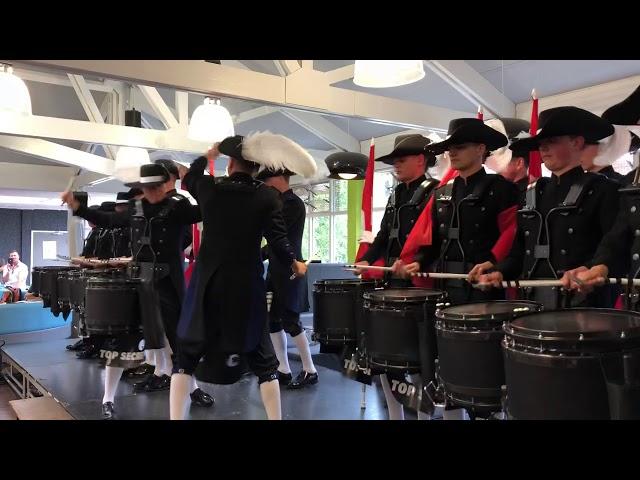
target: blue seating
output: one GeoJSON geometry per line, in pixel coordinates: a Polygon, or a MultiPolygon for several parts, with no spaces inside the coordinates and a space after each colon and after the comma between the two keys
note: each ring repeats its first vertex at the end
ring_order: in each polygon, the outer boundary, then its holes
{"type": "Polygon", "coordinates": [[[0,304],[0,335],[39,331],[64,326],[66,323],[71,321],[71,315],[65,323],[65,321],[61,314],[58,318],[54,317],[49,309],[43,308],[42,302],[19,302],[10,304],[0,304]]]}

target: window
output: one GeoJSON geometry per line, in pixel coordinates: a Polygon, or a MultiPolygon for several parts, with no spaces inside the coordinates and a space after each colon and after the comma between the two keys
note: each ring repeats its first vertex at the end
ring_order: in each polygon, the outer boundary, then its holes
{"type": "MultiPolygon", "coordinates": [[[[323,262],[344,263],[350,260],[347,256],[347,225],[348,185],[347,181],[331,180],[330,181],[313,185],[301,185],[294,188],[294,192],[303,200],[306,206],[307,216],[303,238],[302,255],[304,259],[317,259],[323,262]]],[[[395,185],[395,180],[390,171],[376,171],[374,179],[372,228],[374,235],[379,230],[380,224],[386,205],[388,197],[395,185]]]]}

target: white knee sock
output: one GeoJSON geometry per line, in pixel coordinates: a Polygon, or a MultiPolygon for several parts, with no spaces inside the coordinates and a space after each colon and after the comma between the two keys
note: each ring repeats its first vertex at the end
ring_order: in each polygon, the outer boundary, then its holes
{"type": "Polygon", "coordinates": [[[103,399],[103,403],[110,402],[114,402],[115,397],[119,381],[120,381],[124,369],[120,367],[105,366],[105,387],[103,399]]]}
{"type": "MultiPolygon", "coordinates": [[[[417,388],[417,389],[422,387],[422,377],[418,374],[413,374],[411,375],[410,376],[412,384],[417,388]]],[[[420,420],[431,420],[431,415],[423,412],[422,411],[418,409],[417,414],[417,419],[420,420]]]]}
{"type": "Polygon", "coordinates": [[[279,363],[278,371],[285,373],[291,373],[291,371],[288,360],[287,351],[287,341],[286,334],[283,329],[278,332],[274,333],[270,333],[270,337],[274,348],[277,359],[279,363]]]}
{"type": "Polygon", "coordinates": [[[381,374],[380,378],[386,401],[388,406],[389,420],[404,420],[404,412],[403,405],[397,401],[393,395],[388,379],[386,374],[381,374]]]}
{"type": "Polygon", "coordinates": [[[155,356],[155,350],[146,350],[144,351],[145,357],[145,363],[149,365],[154,366],[156,365],[155,356]]]}
{"type": "Polygon", "coordinates": [[[316,373],[316,371],[312,358],[310,351],[308,340],[306,336],[304,331],[298,335],[292,338],[295,343],[300,355],[303,366],[303,370],[309,373],[316,373]]]}
{"type": "Polygon", "coordinates": [[[192,379],[190,389],[190,393],[193,393],[195,390],[199,388],[196,381],[195,376],[192,376],[192,379]]]}
{"type": "Polygon", "coordinates": [[[187,410],[189,403],[189,391],[192,384],[192,376],[187,374],[181,374],[177,373],[172,375],[171,379],[170,396],[170,420],[184,420],[186,416],[187,410]]]}
{"type": "Polygon", "coordinates": [[[449,410],[444,410],[443,415],[443,420],[465,420],[466,415],[464,409],[460,408],[449,410]]]}
{"type": "Polygon", "coordinates": [[[261,397],[266,411],[268,420],[282,420],[280,394],[280,388],[278,380],[273,380],[268,382],[263,382],[260,386],[261,397]]]}

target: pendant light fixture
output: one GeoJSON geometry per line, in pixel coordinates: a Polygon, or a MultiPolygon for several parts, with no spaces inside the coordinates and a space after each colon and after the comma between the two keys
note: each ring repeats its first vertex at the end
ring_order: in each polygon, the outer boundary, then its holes
{"type": "Polygon", "coordinates": [[[197,141],[213,144],[221,141],[225,138],[235,135],[232,117],[227,109],[221,105],[219,99],[213,99],[206,97],[203,104],[197,107],[192,116],[188,130],[188,138],[197,141]]]}
{"type": "Polygon", "coordinates": [[[32,115],[32,106],[29,91],[24,81],[13,73],[13,69],[11,65],[0,64],[0,110],[6,110],[27,115],[32,115]]]}
{"type": "Polygon", "coordinates": [[[353,80],[355,84],[363,87],[376,88],[385,88],[401,86],[416,82],[424,78],[425,74],[422,60],[355,60],[354,75],[353,80]]]}

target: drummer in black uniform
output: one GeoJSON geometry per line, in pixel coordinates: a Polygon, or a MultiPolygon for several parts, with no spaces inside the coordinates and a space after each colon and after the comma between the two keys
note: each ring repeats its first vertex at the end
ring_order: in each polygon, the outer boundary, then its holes
{"type": "MultiPolygon", "coordinates": [[[[449,136],[445,141],[434,144],[429,147],[436,155],[448,150],[452,168],[459,172],[457,177],[438,189],[434,194],[435,203],[432,213],[432,245],[421,247],[416,256],[416,261],[403,267],[401,271],[404,275],[420,270],[426,272],[435,261],[435,272],[467,274],[476,263],[484,261],[494,262],[505,257],[511,246],[515,232],[515,220],[518,203],[518,195],[515,185],[499,175],[486,173],[483,164],[492,152],[507,145],[508,140],[506,136],[475,118],[452,119],[449,126],[449,136]]],[[[482,292],[472,288],[470,284],[462,280],[444,280],[438,287],[446,291],[452,304],[457,304],[505,298],[501,292],[482,292]]]]}
{"type": "MultiPolygon", "coordinates": [[[[64,192],[61,197],[77,215],[103,227],[132,227],[131,244],[136,268],[143,281],[139,293],[141,297],[141,318],[144,329],[145,348],[156,350],[156,374],[149,377],[149,381],[144,383],[144,391],[163,390],[169,388],[172,363],[168,348],[177,353],[175,333],[184,291],[184,279],[181,256],[182,235],[184,227],[200,220],[200,209],[196,206],[192,206],[186,198],[179,195],[165,196],[164,184],[170,176],[162,165],[147,164],[140,167],[140,181],[127,186],[141,188],[144,194],[144,199],[129,202],[127,212],[106,213],[89,210],[78,203],[71,192],[64,192]],[[165,345],[165,337],[170,345],[165,345]]],[[[103,413],[106,419],[112,417],[115,392],[123,370],[117,362],[107,366],[105,377],[105,395],[103,399],[103,413]]],[[[213,404],[213,399],[199,389],[192,387],[192,400],[208,406],[213,404]]],[[[124,348],[134,348],[128,345],[124,348]]]]}
{"type": "MultiPolygon", "coordinates": [[[[306,281],[302,278],[291,279],[290,267],[281,263],[275,255],[271,254],[267,244],[263,249],[263,257],[269,260],[266,282],[268,292],[274,292],[269,313],[270,337],[280,365],[278,369],[278,379],[281,385],[286,385],[291,389],[297,389],[318,383],[318,374],[312,359],[307,338],[300,320],[300,313],[308,308],[306,293],[307,289],[306,281]],[[291,336],[298,349],[302,363],[303,370],[293,379],[287,356],[287,333],[291,336]]],[[[289,185],[289,179],[294,173],[287,170],[275,170],[265,169],[255,178],[278,190],[283,206],[282,210],[287,230],[287,237],[296,254],[297,260],[303,261],[301,250],[306,214],[304,202],[292,190],[289,185]]]]}
{"type": "MultiPolygon", "coordinates": [[[[377,235],[364,255],[357,261],[355,265],[371,265],[382,257],[387,265],[393,265],[399,258],[405,242],[415,223],[422,212],[439,181],[426,176],[426,170],[436,164],[436,156],[426,149],[432,140],[418,134],[396,136],[393,151],[375,160],[394,166],[394,174],[399,183],[389,197],[384,215],[377,235]]],[[[404,410],[402,404],[395,399],[387,375],[383,373],[380,378],[388,408],[390,420],[400,420],[404,418],[404,410]]],[[[400,288],[412,286],[411,280],[386,274],[385,278],[390,288],[400,288]]],[[[356,276],[367,270],[356,270],[356,276]]]]}
{"type": "MultiPolygon", "coordinates": [[[[566,271],[582,264],[592,257],[601,239],[611,228],[615,219],[611,213],[617,210],[618,198],[617,190],[619,185],[602,175],[584,172],[580,162],[585,149],[590,145],[597,145],[598,141],[613,134],[614,129],[610,123],[587,111],[576,107],[556,107],[540,113],[540,130],[536,136],[516,141],[510,148],[527,151],[539,149],[545,166],[552,172],[551,178],[543,177],[529,187],[527,199],[527,207],[519,212],[516,240],[507,258],[498,262],[493,261],[479,262],[470,274],[470,280],[501,287],[502,279],[513,280],[523,277],[527,279],[560,279],[566,271]]],[[[587,297],[579,295],[572,298],[562,296],[559,288],[541,288],[533,288],[526,296],[543,304],[547,310],[568,306],[585,306],[612,307],[615,301],[615,292],[609,288],[587,297]]]]}
{"type": "MultiPolygon", "coordinates": [[[[436,164],[436,156],[426,149],[432,140],[418,134],[402,135],[395,138],[393,151],[375,160],[393,166],[395,176],[399,183],[390,196],[377,234],[366,253],[354,264],[359,265],[371,265],[379,259],[384,258],[386,265],[392,265],[399,257],[406,239],[429,199],[430,195],[438,184],[438,180],[426,176],[426,170],[436,164]]],[[[410,280],[386,276],[390,287],[406,287],[412,285],[410,280]]],[[[359,275],[366,270],[357,269],[354,274],[359,275]]]]}

